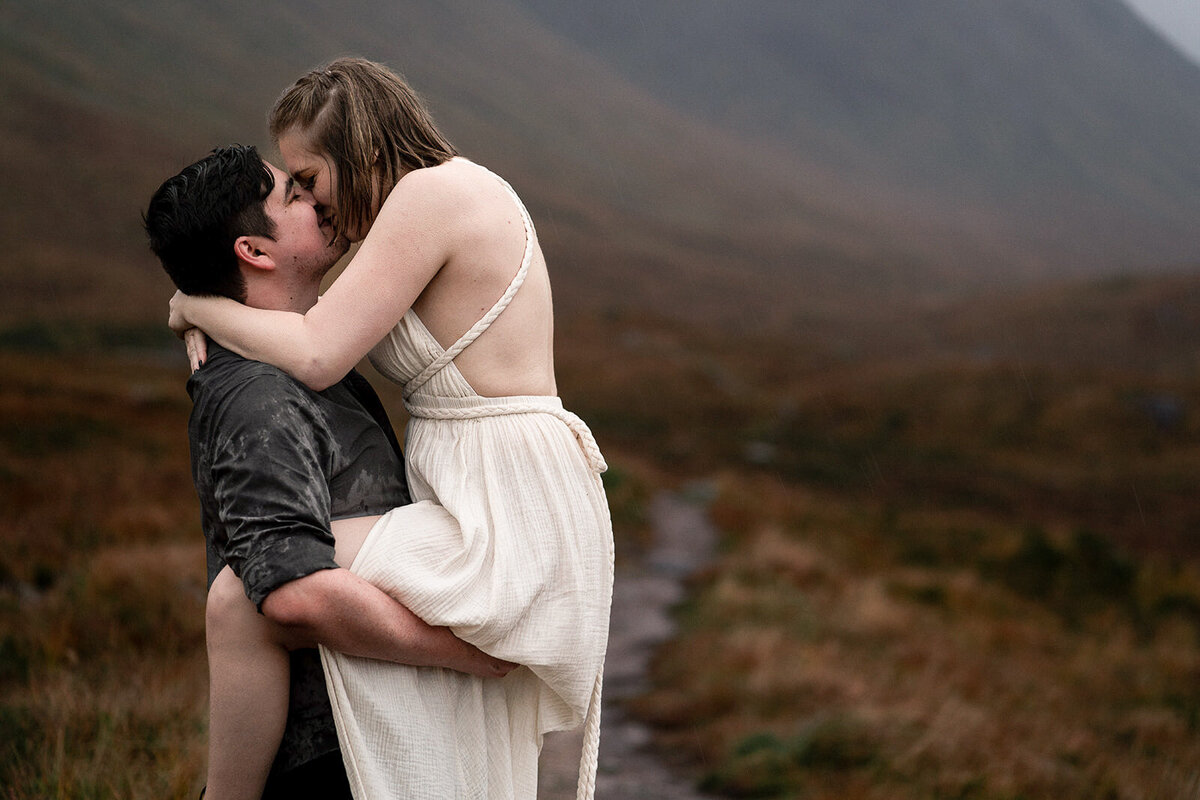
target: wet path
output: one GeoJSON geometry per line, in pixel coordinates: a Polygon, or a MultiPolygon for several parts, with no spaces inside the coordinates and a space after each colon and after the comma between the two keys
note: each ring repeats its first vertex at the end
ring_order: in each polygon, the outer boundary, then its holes
{"type": "MultiPolygon", "coordinates": [[[[707,517],[704,486],[678,494],[662,493],[652,501],[649,511],[654,541],[645,558],[635,563],[621,563],[616,574],[608,653],[606,661],[601,741],[596,800],[703,800],[706,796],[693,789],[694,778],[672,770],[650,746],[650,731],[623,711],[625,701],[647,689],[647,670],[654,648],[671,636],[674,628],[669,609],[684,598],[683,580],[710,559],[717,536],[707,517]]],[[[539,781],[539,800],[564,800],[574,798],[581,738],[578,733],[548,735],[543,751],[539,781]]]]}

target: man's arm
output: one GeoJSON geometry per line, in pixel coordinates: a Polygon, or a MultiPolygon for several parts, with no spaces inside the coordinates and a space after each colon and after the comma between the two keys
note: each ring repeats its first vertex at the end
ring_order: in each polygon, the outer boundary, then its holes
{"type": "Polygon", "coordinates": [[[217,544],[221,557],[241,580],[247,597],[270,619],[285,629],[283,639],[293,645],[320,643],[346,653],[421,666],[444,666],[479,675],[504,675],[511,667],[458,640],[448,629],[429,627],[385,592],[336,565],[329,515],[330,503],[325,464],[330,457],[323,440],[324,423],[300,387],[281,374],[260,373],[219,396],[217,408],[207,408],[212,488],[225,537],[217,544]]]}
{"type": "Polygon", "coordinates": [[[430,626],[386,593],[345,569],[340,568],[320,571],[289,582],[272,591],[261,604],[263,614],[284,629],[290,647],[312,646],[317,643],[346,654],[417,666],[440,666],[482,677],[503,677],[515,665],[492,657],[456,637],[448,628],[430,626]]]}

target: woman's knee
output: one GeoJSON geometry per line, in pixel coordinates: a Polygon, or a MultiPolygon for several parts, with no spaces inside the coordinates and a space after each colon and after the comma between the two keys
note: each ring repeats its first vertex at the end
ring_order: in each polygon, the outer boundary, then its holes
{"type": "Polygon", "coordinates": [[[320,596],[310,597],[314,592],[301,585],[302,579],[284,584],[270,593],[262,605],[262,614],[245,593],[243,584],[226,566],[218,575],[210,588],[206,605],[206,636],[210,652],[215,647],[241,646],[248,644],[255,646],[266,642],[289,650],[316,647],[315,642],[305,626],[312,617],[320,596]]]}
{"type": "Polygon", "coordinates": [[[257,615],[257,611],[245,593],[243,584],[227,565],[219,573],[209,589],[206,605],[206,625],[210,640],[216,634],[230,631],[246,621],[248,615],[257,615]]]}

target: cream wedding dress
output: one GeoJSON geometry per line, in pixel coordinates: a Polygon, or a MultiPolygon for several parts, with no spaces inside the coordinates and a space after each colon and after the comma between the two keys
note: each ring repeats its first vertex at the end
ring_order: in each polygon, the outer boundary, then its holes
{"type": "Polygon", "coordinates": [[[526,245],[523,260],[509,288],[492,309],[449,350],[444,350],[411,309],[369,356],[379,372],[401,385],[410,419],[406,434],[407,473],[414,504],[392,510],[372,528],[350,570],[386,590],[428,623],[451,627],[459,636],[495,656],[523,665],[502,679],[481,679],[444,669],[407,667],[321,650],[344,760],[356,800],[466,799],[519,800],[536,796],[538,759],[543,733],[586,725],[577,796],[589,799],[593,794],[599,731],[599,705],[613,581],[613,542],[608,506],[599,476],[607,467],[587,427],[554,396],[480,397],[452,361],[500,315],[527,276],[536,234],[524,206],[508,184],[494,175],[511,193],[525,223],[526,245]]]}

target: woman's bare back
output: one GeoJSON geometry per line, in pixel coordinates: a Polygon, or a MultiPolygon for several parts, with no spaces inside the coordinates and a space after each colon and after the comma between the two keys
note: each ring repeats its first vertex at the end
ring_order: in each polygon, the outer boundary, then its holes
{"type": "MultiPolygon", "coordinates": [[[[447,261],[412,306],[414,311],[443,348],[447,348],[484,316],[509,285],[521,265],[527,241],[520,208],[511,193],[495,176],[462,158],[428,169],[437,173],[437,191],[453,203],[456,212],[448,223],[454,245],[447,261]]],[[[462,375],[481,396],[557,395],[553,364],[553,317],[551,291],[546,264],[535,237],[528,275],[509,305],[484,334],[456,358],[455,363],[462,375]]]]}

